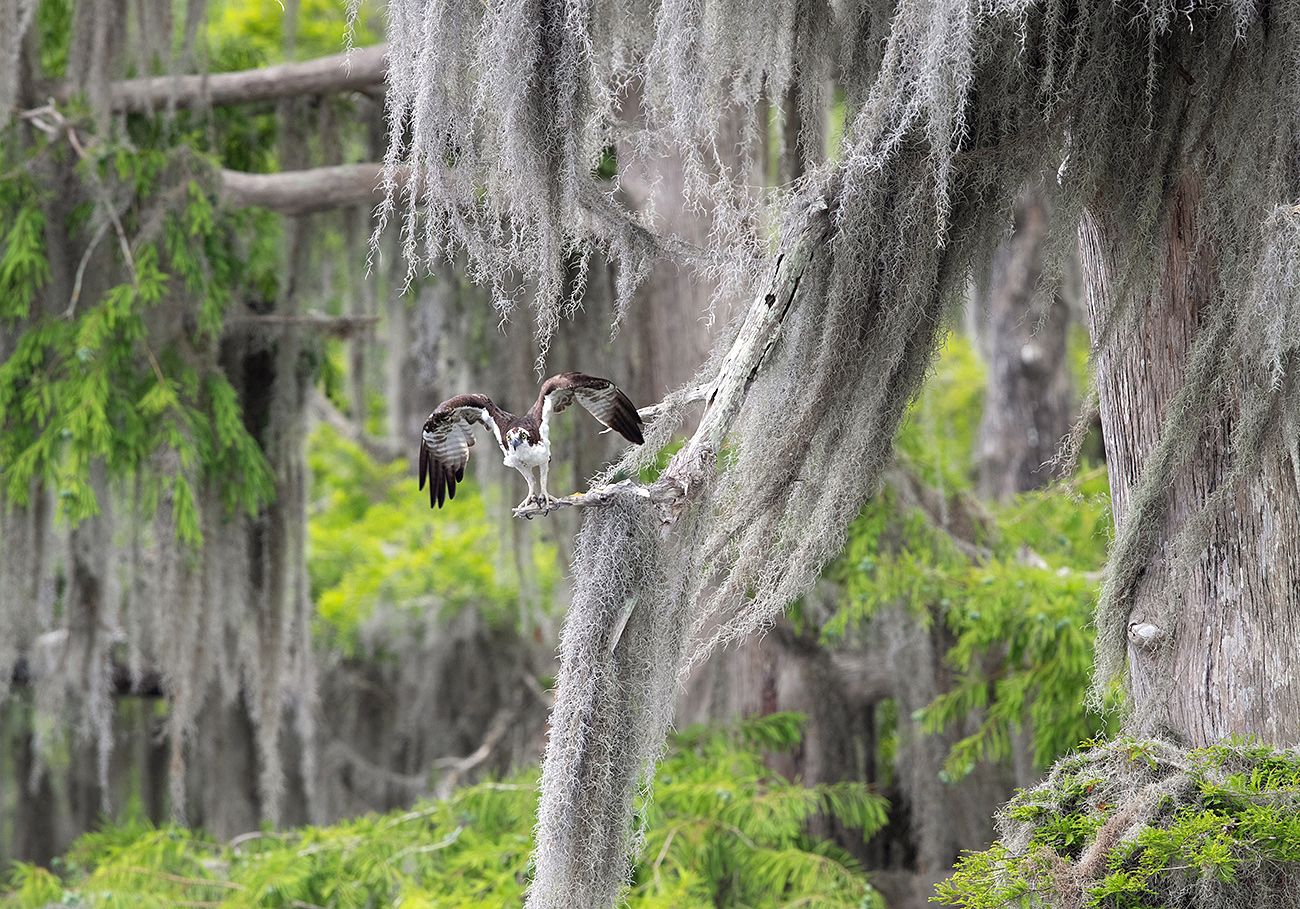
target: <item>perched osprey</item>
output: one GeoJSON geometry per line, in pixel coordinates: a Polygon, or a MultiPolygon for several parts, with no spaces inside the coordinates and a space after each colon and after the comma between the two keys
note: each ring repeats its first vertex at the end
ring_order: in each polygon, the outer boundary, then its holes
{"type": "Polygon", "coordinates": [[[519,471],[528,482],[529,494],[520,507],[535,503],[545,505],[554,500],[546,490],[550,456],[550,416],[562,411],[575,401],[602,423],[636,445],[643,444],[642,421],[630,399],[609,380],[577,372],[565,372],[545,380],[536,401],[528,412],[518,417],[501,409],[485,395],[473,394],[456,395],[437,406],[424,424],[419,457],[420,490],[429,479],[431,507],[442,507],[446,499],[454,498],[457,482],[462,480],[473,441],[472,425],[477,423],[489,429],[503,452],[504,464],[519,471]],[[539,484],[534,485],[533,470],[540,472],[539,484]]]}

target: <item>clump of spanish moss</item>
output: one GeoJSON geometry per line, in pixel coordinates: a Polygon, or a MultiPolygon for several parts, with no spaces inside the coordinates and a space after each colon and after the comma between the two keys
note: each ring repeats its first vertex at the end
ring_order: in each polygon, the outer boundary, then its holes
{"type": "Polygon", "coordinates": [[[752,156],[760,151],[768,124],[759,107],[765,102],[778,105],[787,120],[797,124],[795,152],[809,168],[824,159],[824,131],[835,64],[849,49],[835,47],[835,35],[854,34],[848,26],[860,11],[836,9],[826,0],[783,0],[755,9],[742,2],[701,3],[696,0],[665,0],[655,13],[653,43],[643,50],[644,69],[639,75],[645,83],[651,128],[683,149],[688,196],[701,199],[715,198],[721,181],[749,179],[743,170],[753,166],[752,156]],[[726,111],[740,122],[739,135],[719,135],[719,124],[726,111]]]}
{"type": "Polygon", "coordinates": [[[628,216],[619,217],[615,203],[593,174],[610,139],[601,127],[609,122],[611,98],[595,92],[591,40],[593,4],[577,2],[559,4],[524,0],[488,5],[468,1],[434,5],[405,0],[389,5],[388,148],[376,239],[402,203],[403,250],[410,278],[419,266],[451,261],[463,249],[476,279],[489,286],[503,316],[523,290],[522,277],[535,281],[541,340],[545,348],[563,310],[579,304],[594,240],[623,262],[622,293],[628,298],[651,253],[644,230],[628,216]]]}
{"type": "Polygon", "coordinates": [[[558,690],[544,765],[538,817],[534,883],[527,902],[529,909],[611,905],[616,901],[628,875],[637,840],[631,835],[633,795],[649,784],[669,728],[690,607],[682,596],[682,578],[670,572],[656,511],[640,497],[628,491],[587,519],[578,537],[574,559],[576,585],[561,639],[558,690]],[[573,874],[575,868],[589,869],[587,874],[573,874]]]}
{"type": "MultiPolygon", "coordinates": [[[[389,220],[400,218],[409,277],[465,252],[473,278],[489,287],[502,318],[531,287],[542,358],[561,319],[579,306],[595,253],[617,266],[615,311],[620,320],[655,256],[675,259],[727,290],[736,291],[761,257],[761,233],[752,185],[762,150],[758,108],[765,90],[782,92],[793,83],[792,46],[756,42],[727,10],[703,16],[700,4],[670,4],[657,11],[645,4],[551,3],[532,0],[494,4],[463,2],[435,5],[405,0],[389,4],[388,143],[376,239],[389,220]],[[634,160],[652,161],[670,149],[683,152],[689,202],[712,213],[712,241],[706,250],[652,231],[648,217],[632,214],[618,199],[617,180],[605,181],[617,145],[623,170],[634,160]],[[726,90],[709,89],[689,111],[673,100],[692,96],[699,85],[700,41],[677,34],[687,24],[710,35],[724,34],[748,73],[726,90]],[[644,118],[624,120],[628,97],[644,88],[644,118]],[[741,126],[741,133],[708,145],[721,119],[741,126]],[[651,67],[655,61],[673,66],[663,74],[651,67]]],[[[765,28],[776,36],[787,21],[800,23],[799,51],[818,50],[828,43],[829,16],[804,24],[803,4],[791,3],[765,28]]],[[[822,86],[800,102],[812,111],[827,97],[830,59],[808,53],[809,85],[822,86]]],[[[810,124],[805,144],[809,150],[821,144],[820,129],[810,124]]],[[[721,72],[728,62],[709,59],[708,73],[721,72]]],[[[767,12],[746,20],[769,22],[767,12]]]]}
{"type": "Polygon", "coordinates": [[[998,815],[999,839],[990,849],[962,857],[952,878],[938,886],[942,902],[965,909],[992,909],[1012,904],[1034,909],[1068,909],[1155,905],[1166,907],[1300,906],[1300,831],[1295,822],[1300,774],[1300,755],[1294,750],[1279,751],[1243,740],[1190,751],[1160,740],[1123,739],[1093,746],[1058,762],[1043,782],[1018,794],[998,815]]]}
{"type": "MultiPolygon", "coordinates": [[[[267,820],[278,817],[286,769],[281,766],[280,730],[286,716],[298,720],[301,740],[309,741],[314,677],[307,634],[311,612],[304,565],[303,424],[308,373],[300,345],[264,341],[232,330],[218,345],[225,295],[240,292],[234,264],[236,222],[197,187],[204,176],[185,152],[166,154],[163,167],[136,181],[139,158],[123,148],[106,176],[90,186],[76,180],[69,165],[39,160],[42,177],[69,190],[58,204],[91,206],[102,198],[119,207],[118,224],[141,225],[128,242],[135,255],[118,257],[118,244],[97,244],[67,228],[61,208],[47,215],[19,167],[5,187],[5,215],[14,222],[50,225],[26,251],[41,264],[83,260],[85,280],[57,270],[18,269],[12,295],[25,305],[5,309],[0,376],[0,451],[4,451],[4,487],[0,492],[0,623],[0,704],[15,678],[32,691],[36,764],[32,786],[49,770],[43,761],[84,747],[96,757],[92,781],[108,809],[115,695],[125,689],[165,696],[171,813],[180,820],[198,800],[187,787],[189,748],[210,712],[234,706],[247,715],[261,762],[257,802],[267,820]],[[53,403],[32,420],[34,394],[49,394],[53,403]],[[28,381],[38,362],[49,385],[43,393],[28,381]],[[191,242],[159,246],[160,233],[193,237],[191,242]],[[109,364],[87,379],[87,362],[109,364]],[[245,423],[242,405],[262,415],[245,423]]],[[[85,135],[86,156],[118,152],[109,139],[85,135]]],[[[10,268],[15,246],[0,249],[10,268]]]]}

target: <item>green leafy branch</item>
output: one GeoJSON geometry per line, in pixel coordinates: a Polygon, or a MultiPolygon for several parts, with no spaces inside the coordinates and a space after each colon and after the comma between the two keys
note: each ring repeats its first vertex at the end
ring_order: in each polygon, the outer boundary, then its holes
{"type": "Polygon", "coordinates": [[[62,517],[74,524],[98,512],[100,505],[93,475],[102,464],[106,478],[133,477],[140,482],[141,506],[150,511],[162,497],[169,501],[177,538],[193,546],[201,545],[198,486],[218,487],[228,510],[256,511],[274,496],[274,481],[260,448],[245,426],[236,394],[215,363],[215,346],[225,310],[241,282],[240,234],[247,234],[248,214],[220,212],[188,171],[193,155],[129,149],[98,144],[83,150],[78,169],[86,182],[128,194],[121,221],[136,231],[136,242],[118,254],[116,265],[129,277],[78,308],[40,297],[48,293],[49,269],[42,201],[21,167],[0,180],[0,218],[11,227],[0,243],[0,323],[17,333],[10,355],[0,367],[0,494],[12,503],[24,504],[37,484],[54,490],[62,517]]]}

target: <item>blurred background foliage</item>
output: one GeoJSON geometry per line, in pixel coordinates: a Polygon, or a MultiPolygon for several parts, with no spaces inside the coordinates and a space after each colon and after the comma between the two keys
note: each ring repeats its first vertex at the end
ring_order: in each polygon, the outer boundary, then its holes
{"type": "MultiPolygon", "coordinates": [[[[224,845],[194,831],[136,821],[83,836],[58,863],[60,875],[31,865],[17,865],[0,905],[17,909],[42,909],[48,905],[171,907],[181,906],[260,907],[340,906],[358,909],[382,905],[408,909],[519,905],[527,884],[538,775],[531,771],[500,781],[486,781],[457,790],[451,797],[385,815],[371,815],[330,827],[250,834],[224,845]]],[[[626,904],[637,909],[690,909],[708,907],[767,909],[793,905],[862,909],[880,904],[854,857],[836,845],[808,834],[805,823],[816,814],[835,818],[865,837],[885,824],[887,805],[860,782],[807,787],[784,779],[766,767],[763,754],[797,747],[800,737],[799,717],[774,713],[730,727],[684,730],[659,767],[654,799],[639,807],[645,842],[626,904]]]]}
{"type": "MultiPolygon", "coordinates": [[[[520,609],[521,591],[510,570],[504,544],[488,515],[483,495],[471,479],[458,489],[454,509],[432,521],[425,497],[412,494],[409,464],[405,458],[379,465],[360,447],[326,426],[319,426],[308,443],[313,486],[308,525],[308,564],[320,633],[328,644],[350,655],[356,652],[364,627],[378,609],[395,609],[446,619],[463,610],[474,610],[492,626],[520,625],[527,619],[520,609]]],[[[554,545],[534,547],[531,567],[542,602],[552,602],[561,571],[554,545]]]]}

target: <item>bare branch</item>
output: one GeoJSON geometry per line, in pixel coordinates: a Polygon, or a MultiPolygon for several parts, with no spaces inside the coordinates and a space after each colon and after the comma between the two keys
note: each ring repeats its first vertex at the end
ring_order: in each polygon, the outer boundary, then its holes
{"type": "Polygon", "coordinates": [[[434,761],[433,766],[445,770],[435,788],[436,797],[441,800],[449,798],[452,792],[459,786],[466,775],[489,759],[512,726],[518,719],[519,710],[503,707],[496,714],[490,724],[482,743],[471,754],[458,758],[441,758],[434,761]]]}
{"type": "Polygon", "coordinates": [[[106,219],[101,223],[88,244],[75,272],[74,281],[68,305],[65,310],[64,319],[71,319],[75,314],[82,288],[86,268],[95,250],[107,232],[110,222],[106,219]]]}
{"type": "MultiPolygon", "coordinates": [[[[529,505],[513,510],[514,516],[529,519],[566,507],[591,507],[609,503],[620,491],[632,490],[659,506],[665,526],[675,522],[695,492],[712,474],[718,452],[741,407],[751,385],[778,340],[782,326],[794,302],[805,269],[817,251],[823,247],[831,226],[824,201],[815,205],[807,230],[791,240],[776,260],[772,278],[766,290],[754,300],[715,378],[707,385],[690,391],[688,401],[704,399],[708,402],[698,428],[655,483],[648,486],[629,479],[551,501],[546,505],[529,505]]],[[[665,405],[660,404],[638,411],[644,416],[655,416],[665,405]]]]}
{"type": "Polygon", "coordinates": [[[345,438],[361,447],[373,458],[379,461],[388,462],[401,458],[405,454],[395,440],[378,438],[368,433],[353,420],[342,413],[325,394],[318,389],[312,389],[308,402],[313,414],[317,419],[333,428],[345,438]]]}
{"type": "MultiPolygon", "coordinates": [[[[110,681],[109,690],[114,697],[135,697],[147,699],[158,699],[166,696],[161,673],[153,669],[143,669],[137,678],[125,663],[114,659],[109,669],[110,681]]],[[[13,667],[9,685],[14,689],[29,688],[40,681],[27,659],[20,657],[13,667]]]]}
{"type": "MultiPolygon", "coordinates": [[[[188,107],[203,104],[217,105],[246,103],[293,96],[367,90],[382,87],[386,71],[386,46],[382,44],[307,61],[281,64],[254,69],[226,73],[136,78],[114,82],[110,92],[110,105],[114,111],[151,111],[169,106],[188,107]]],[[[57,101],[67,101],[73,92],[66,86],[61,86],[52,93],[57,101]]]]}
{"type": "MultiPolygon", "coordinates": [[[[680,404],[689,404],[704,400],[710,391],[710,385],[701,385],[690,389],[681,395],[679,399],[673,402],[673,406],[680,404]]],[[[652,421],[670,406],[666,400],[659,403],[638,409],[638,415],[646,422],[652,421]]]]}
{"type": "Polygon", "coordinates": [[[587,492],[576,492],[570,495],[553,499],[545,505],[530,504],[514,508],[512,512],[514,516],[530,520],[534,517],[547,515],[552,512],[570,507],[590,507],[606,504],[623,491],[629,491],[648,499],[654,500],[653,488],[630,479],[626,479],[618,482],[598,487],[587,492]]]}
{"type": "MultiPolygon", "coordinates": [[[[287,215],[303,215],[353,205],[375,205],[382,196],[383,164],[368,162],[262,174],[249,173],[225,169],[220,171],[220,195],[226,206],[259,206],[287,215]]],[[[599,226],[598,233],[614,229],[617,225],[629,225],[641,240],[675,261],[700,262],[702,251],[678,237],[657,234],[636,215],[601,193],[592,191],[583,193],[581,201],[586,217],[599,226]]],[[[405,184],[407,176],[404,167],[396,176],[398,186],[405,184]]]]}
{"type": "Polygon", "coordinates": [[[383,166],[375,163],[363,163],[322,167],[268,174],[256,174],[224,169],[220,172],[220,195],[225,204],[236,207],[247,206],[261,206],[288,215],[300,215],[358,204],[370,205],[375,201],[383,166]]]}
{"type": "Polygon", "coordinates": [[[344,315],[336,316],[313,312],[292,315],[280,314],[254,314],[233,317],[227,320],[228,327],[246,324],[266,326],[302,327],[315,330],[321,333],[346,338],[379,322],[379,316],[360,316],[344,315]]]}

